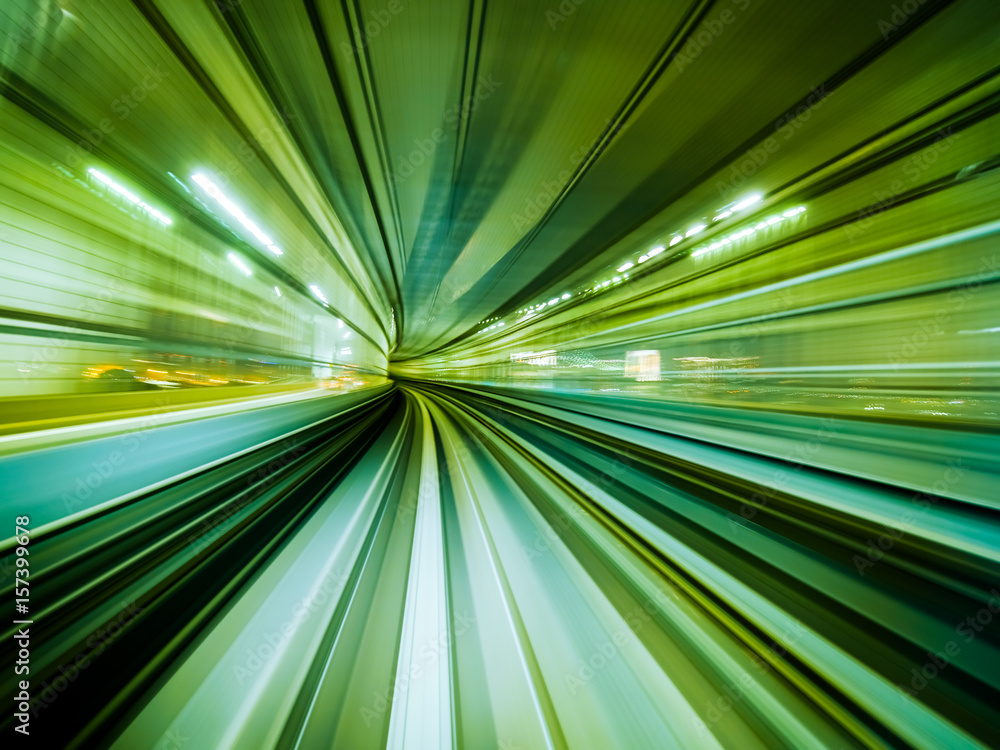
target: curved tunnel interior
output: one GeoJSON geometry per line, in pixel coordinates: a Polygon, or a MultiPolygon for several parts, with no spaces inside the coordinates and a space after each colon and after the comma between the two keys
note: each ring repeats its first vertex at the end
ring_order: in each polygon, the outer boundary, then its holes
{"type": "Polygon", "coordinates": [[[3,743],[50,748],[500,748],[987,748],[1000,746],[1000,265],[1000,4],[989,0],[339,0],[6,0],[0,7],[0,462],[2,633],[3,743]]]}

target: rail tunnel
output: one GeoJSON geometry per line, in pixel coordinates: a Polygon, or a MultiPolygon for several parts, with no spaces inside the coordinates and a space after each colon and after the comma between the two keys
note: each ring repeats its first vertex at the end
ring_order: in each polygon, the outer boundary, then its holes
{"type": "Polygon", "coordinates": [[[1000,245],[1000,4],[989,0],[231,0],[5,0],[0,7],[0,580],[4,747],[183,750],[227,748],[585,749],[1000,748],[1000,245]]]}

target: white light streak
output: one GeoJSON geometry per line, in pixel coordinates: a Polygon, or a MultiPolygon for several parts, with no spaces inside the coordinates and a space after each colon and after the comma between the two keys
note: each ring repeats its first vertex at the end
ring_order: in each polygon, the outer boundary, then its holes
{"type": "Polygon", "coordinates": [[[743,210],[761,201],[763,197],[759,194],[755,194],[741,201],[732,207],[731,211],[735,212],[743,210]]]}
{"type": "Polygon", "coordinates": [[[786,211],[783,215],[773,216],[760,222],[752,227],[746,227],[731,234],[727,237],[720,238],[709,245],[696,249],[691,253],[691,257],[697,257],[704,254],[721,248],[745,237],[751,236],[759,231],[805,211],[805,207],[799,207],[786,211]]]}
{"type": "Polygon", "coordinates": [[[192,179],[197,183],[224,208],[232,215],[260,242],[271,252],[278,257],[284,253],[259,227],[210,180],[202,174],[193,174],[192,179]]]}
{"type": "Polygon", "coordinates": [[[314,284],[309,286],[309,288],[313,293],[324,305],[328,305],[328,301],[320,289],[314,284]]]}
{"type": "Polygon", "coordinates": [[[172,220],[143,201],[137,196],[124,187],[115,182],[109,177],[93,167],[87,171],[97,179],[108,186],[134,204],[138,206],[155,218],[167,225],[172,224],[172,220]]]}
{"type": "Polygon", "coordinates": [[[230,252],[227,256],[232,263],[247,276],[253,275],[251,269],[244,264],[239,257],[234,254],[235,253],[230,252]]]}

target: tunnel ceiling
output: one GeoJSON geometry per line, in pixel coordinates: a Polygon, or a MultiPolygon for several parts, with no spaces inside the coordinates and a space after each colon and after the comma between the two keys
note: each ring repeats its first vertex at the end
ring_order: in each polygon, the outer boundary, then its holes
{"type": "MultiPolygon", "coordinates": [[[[420,354],[470,331],[480,319],[519,305],[606,250],[611,244],[682,199],[757,140],[759,133],[801,105],[811,105],[889,45],[878,25],[883,9],[867,1],[815,3],[808,13],[789,12],[787,4],[759,5],[748,0],[697,2],[428,2],[288,4],[278,11],[263,4],[241,3],[221,14],[222,32],[238,46],[276,110],[297,113],[288,126],[401,315],[400,357],[420,354]]],[[[689,207],[692,220],[732,199],[715,193],[716,203],[689,207]]]]}
{"type": "MultiPolygon", "coordinates": [[[[763,149],[769,134],[793,138],[798,122],[852,81],[851,91],[832,99],[829,128],[871,133],[873,123],[860,118],[880,80],[895,73],[881,56],[950,4],[927,2],[897,25],[886,26],[885,7],[865,0],[825,0],[808,6],[735,0],[713,2],[472,0],[253,3],[225,0],[206,5],[138,0],[127,11],[79,7],[68,26],[94,24],[105,33],[118,32],[136,54],[104,69],[103,95],[126,88],[149,56],[171,56],[178,117],[160,128],[156,142],[139,143],[160,192],[181,190],[164,176],[176,156],[207,158],[220,139],[248,154],[240,170],[267,175],[274,188],[265,196],[280,211],[302,210],[323,240],[322,250],[350,276],[386,333],[396,324],[396,360],[430,353],[475,332],[481,319],[513,310],[562,285],[588,284],[619,260],[612,249],[631,236],[650,242],[670,240],[668,227],[712,215],[756,185],[730,170],[763,149]]],[[[782,153],[779,178],[789,182],[835,155],[820,147],[805,149],[801,141],[782,153]]],[[[51,73],[73,79],[74,56],[62,53],[51,73]]],[[[133,112],[129,127],[162,115],[150,108],[133,112]]],[[[100,148],[113,155],[116,133],[100,148]]],[[[783,184],[774,178],[766,188],[776,192],[783,184]]]]}

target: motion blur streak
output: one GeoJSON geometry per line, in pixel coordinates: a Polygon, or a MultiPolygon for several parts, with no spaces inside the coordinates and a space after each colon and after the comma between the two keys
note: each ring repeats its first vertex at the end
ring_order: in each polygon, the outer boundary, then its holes
{"type": "Polygon", "coordinates": [[[590,749],[1000,748],[1000,4],[992,0],[314,0],[5,0],[0,6],[0,603],[2,637],[3,747],[211,750],[222,748],[590,749]]]}

